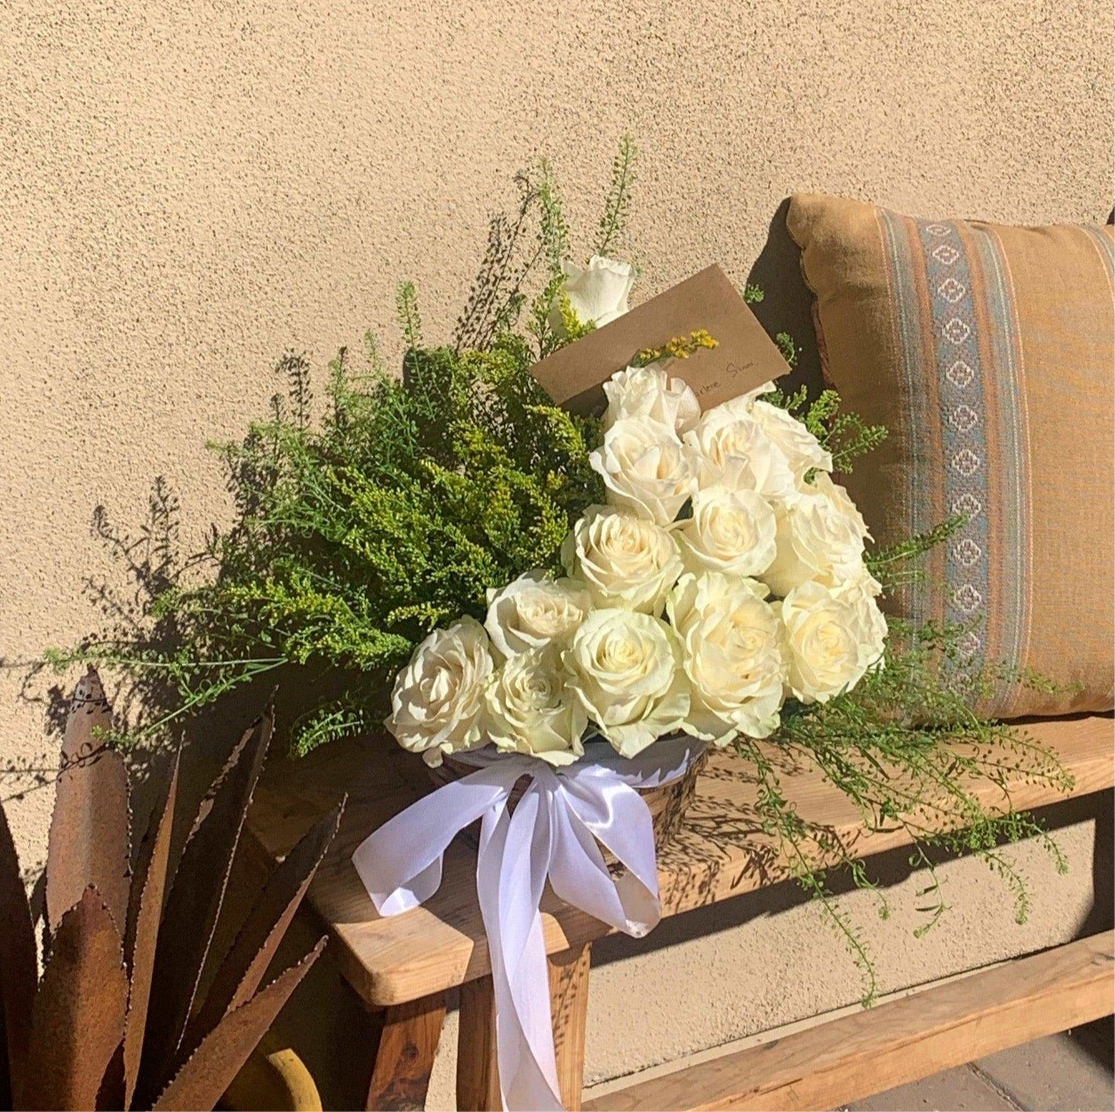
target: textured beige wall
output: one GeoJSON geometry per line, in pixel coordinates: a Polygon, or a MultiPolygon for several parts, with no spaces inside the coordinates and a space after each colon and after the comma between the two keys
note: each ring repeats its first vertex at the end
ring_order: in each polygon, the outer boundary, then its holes
{"type": "MultiPolygon", "coordinates": [[[[779,200],[794,190],[843,192],[927,212],[1026,221],[1105,219],[1111,205],[1112,21],[1107,1],[942,0],[733,3],[728,0],[569,0],[565,3],[307,0],[52,4],[44,0],[0,0],[0,305],[0,554],[0,764],[45,762],[42,705],[20,697],[21,663],[97,624],[82,581],[119,575],[90,530],[90,509],[101,501],[122,521],[139,521],[151,477],[172,475],[184,503],[187,544],[228,512],[219,474],[202,447],[207,437],[235,437],[275,389],[269,365],[286,346],[309,349],[321,361],[370,326],[389,334],[392,286],[401,275],[419,280],[430,335],[447,332],[481,245],[487,212],[512,200],[507,175],[540,152],[556,160],[575,226],[590,230],[617,136],[630,129],[643,146],[641,195],[631,232],[648,295],[715,259],[742,282],[762,248],[779,200]]],[[[42,858],[49,792],[33,791],[11,811],[28,866],[42,858]]],[[[987,953],[1004,945],[994,925],[987,953]]],[[[979,938],[963,960],[981,960],[979,938]]]]}

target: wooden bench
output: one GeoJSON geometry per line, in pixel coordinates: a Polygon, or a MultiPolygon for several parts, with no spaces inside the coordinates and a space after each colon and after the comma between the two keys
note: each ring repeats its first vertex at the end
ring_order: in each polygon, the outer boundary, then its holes
{"type": "MultiPolygon", "coordinates": [[[[309,901],[332,935],[331,952],[343,976],[382,1021],[366,1108],[422,1108],[445,1013],[446,991],[460,988],[457,1096],[459,1109],[500,1108],[494,1056],[491,968],[475,890],[475,851],[457,841],[448,850],[441,890],[422,907],[393,918],[379,918],[349,861],[353,850],[366,835],[431,787],[418,760],[381,739],[327,747],[294,765],[282,763],[263,777],[249,821],[251,833],[268,857],[282,857],[311,823],[347,792],[349,799],[341,829],[309,892],[309,901]]],[[[600,1109],[827,1108],[1024,1041],[1108,1014],[1112,1011],[1112,934],[1108,932],[800,1032],[756,1050],[730,1054],[612,1094],[587,1106],[600,1109]]],[[[755,789],[745,762],[726,752],[712,755],[678,838],[659,855],[663,917],[735,897],[787,878],[790,868],[755,822],[755,789]]],[[[566,1108],[582,1108],[583,1058],[591,947],[609,928],[548,895],[542,902],[559,1074],[566,1108]]],[[[1076,780],[1073,797],[1113,788],[1113,727],[1107,715],[1032,723],[1030,732],[1057,751],[1076,780]]],[[[858,858],[900,847],[910,841],[905,831],[868,832],[854,806],[814,770],[802,769],[786,779],[784,787],[804,818],[827,826],[858,858]]],[[[1009,800],[1016,809],[1031,809],[1067,798],[1042,785],[1009,783],[1009,800]]],[[[988,783],[979,790],[987,805],[1003,806],[1003,790],[988,783]]]]}

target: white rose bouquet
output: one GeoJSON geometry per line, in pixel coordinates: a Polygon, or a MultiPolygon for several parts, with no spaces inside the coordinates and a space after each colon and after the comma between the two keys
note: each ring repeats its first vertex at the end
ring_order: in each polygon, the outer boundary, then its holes
{"type": "MultiPolygon", "coordinates": [[[[778,729],[783,702],[821,703],[850,690],[883,659],[887,625],[877,601],[882,588],[863,563],[868,530],[845,490],[831,479],[832,456],[805,424],[767,398],[778,397],[772,383],[702,413],[697,397],[665,359],[618,370],[607,383],[601,441],[589,454],[590,467],[604,480],[605,504],[588,504],[560,545],[565,579],[532,567],[502,588],[490,589],[484,626],[470,616],[428,635],[396,679],[387,727],[402,745],[438,765],[444,756],[489,745],[563,766],[583,756],[586,737],[599,736],[628,758],[665,736],[681,732],[722,747],[739,737],[765,739],[778,729]]],[[[583,285],[586,275],[627,276],[628,267],[595,256],[589,271],[563,268],[583,285]]]]}
{"type": "MultiPolygon", "coordinates": [[[[313,369],[302,356],[281,360],[290,396],[222,453],[238,519],[190,558],[176,558],[177,501],[158,483],[140,544],[101,515],[96,524],[150,596],[124,606],[110,589],[97,595],[121,624],[49,658],[60,670],[81,663],[128,677],[145,714],[130,740],[155,745],[189,715],[242,685],[282,675],[296,713],[287,722],[292,754],[335,745],[338,760],[353,759],[345,744],[387,727],[398,742],[432,764],[463,760],[492,795],[487,846],[503,846],[511,791],[524,775],[542,804],[516,812],[552,824],[531,841],[531,853],[563,844],[588,872],[605,868],[583,816],[603,781],[626,806],[592,811],[610,816],[614,845],[649,839],[651,820],[637,790],[664,782],[705,746],[726,747],[757,789],[757,819],[802,866],[801,879],[864,956],[809,863],[819,843],[831,860],[849,860],[843,846],[799,816],[779,782],[800,761],[814,766],[863,813],[865,824],[904,824],[912,840],[984,855],[1018,893],[1026,888],[998,853],[998,843],[1038,832],[1024,816],[986,807],[973,785],[1010,776],[1065,784],[1055,756],[1018,730],[979,716],[980,697],[1007,684],[1044,682],[966,656],[970,628],[886,621],[879,600],[919,573],[914,560],[950,535],[959,520],[880,550],[837,477],[887,433],[841,411],[831,391],[785,397],[770,382],[705,409],[686,380],[691,357],[716,341],[700,331],[598,368],[607,407],[598,417],[558,407],[532,374],[538,363],[597,329],[625,328],[637,272],[614,258],[630,201],[634,147],[623,142],[586,266],[573,265],[570,235],[549,168],[518,176],[519,206],[492,220],[484,258],[451,340],[438,347],[425,342],[414,287],[402,284],[397,301],[406,350],[401,377],[369,341],[365,362],[344,349],[330,365],[324,410],[312,400],[313,369]]],[[[643,912],[620,915],[615,928],[652,927],[653,863],[644,872],[643,912]]],[[[414,849],[391,822],[367,864],[414,849]]],[[[470,795],[451,783],[422,829],[447,830],[442,800],[470,795]]],[[[562,882],[561,898],[574,901],[593,887],[562,882]]],[[[796,349],[778,338],[791,366],[796,349]]]]}

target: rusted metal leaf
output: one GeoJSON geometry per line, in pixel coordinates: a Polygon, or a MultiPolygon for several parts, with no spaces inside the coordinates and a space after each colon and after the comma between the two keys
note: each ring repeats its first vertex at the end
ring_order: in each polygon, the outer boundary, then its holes
{"type": "Polygon", "coordinates": [[[150,997],[159,1005],[149,1011],[145,1043],[136,1089],[138,1101],[149,1102],[178,1062],[178,1051],[193,1004],[225,892],[231,864],[272,731],[273,712],[271,707],[243,736],[204,803],[205,817],[194,826],[176,869],[159,931],[150,997]]]}
{"type": "Polygon", "coordinates": [[[279,1011],[323,950],[327,939],[322,938],[302,961],[288,969],[246,1003],[227,1014],[185,1063],[154,1104],[152,1112],[183,1112],[213,1108],[271,1025],[279,1011]]]}
{"type": "Polygon", "coordinates": [[[247,1002],[259,986],[337,830],[344,802],[315,824],[272,873],[214,977],[204,1004],[191,1022],[183,1046],[188,1051],[196,1047],[227,1013],[247,1002]]]}
{"type": "Polygon", "coordinates": [[[125,1083],[124,1074],[124,1045],[122,1041],[113,1053],[99,1089],[96,1106],[97,1112],[116,1112],[125,1107],[124,1100],[125,1083]]]}
{"type": "Polygon", "coordinates": [[[3,807],[0,805],[0,1043],[7,1045],[0,1068],[0,1091],[19,1078],[23,1071],[30,1041],[30,1003],[34,996],[38,978],[37,953],[33,922],[19,866],[18,856],[3,807]]]}
{"type": "Polygon", "coordinates": [[[45,869],[39,873],[28,898],[33,922],[37,927],[40,921],[45,919],[45,902],[46,874],[45,869]]]}
{"type": "Polygon", "coordinates": [[[17,1107],[29,1109],[94,1109],[103,1077],[123,1037],[128,988],[123,961],[121,939],[111,913],[95,887],[86,890],[77,904],[63,915],[54,936],[53,947],[32,1006],[32,1039],[25,1082],[21,1085],[17,1107]]]}
{"type": "Polygon", "coordinates": [[[138,1076],[148,1015],[151,985],[164,898],[168,880],[168,866],[177,794],[180,754],[176,753],[166,780],[165,792],[152,811],[147,831],[139,847],[133,880],[124,951],[131,983],[123,1051],[123,1108],[130,1108],[138,1076]]]}
{"type": "Polygon", "coordinates": [[[120,754],[108,747],[99,733],[112,727],[111,711],[97,673],[91,668],[75,688],[62,747],[62,762],[49,834],[46,891],[47,922],[53,932],[66,912],[80,901],[87,886],[95,886],[122,934],[128,909],[130,869],[127,772],[120,754]]]}
{"type": "Polygon", "coordinates": [[[6,1033],[5,1008],[0,1000],[0,1108],[7,1109],[15,1108],[14,1083],[6,1033]]]}
{"type": "MultiPolygon", "coordinates": [[[[15,1104],[12,1093],[7,1044],[5,1038],[0,1038],[0,1108],[14,1108],[15,1104]]],[[[3,1032],[4,1018],[4,1011],[2,1003],[0,1003],[0,1032],[3,1032]]]]}

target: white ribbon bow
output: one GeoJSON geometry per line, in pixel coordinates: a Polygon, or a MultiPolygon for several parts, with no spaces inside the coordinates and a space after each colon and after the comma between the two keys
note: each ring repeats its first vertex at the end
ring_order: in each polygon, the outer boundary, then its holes
{"type": "Polygon", "coordinates": [[[621,758],[604,742],[588,743],[584,759],[558,770],[536,758],[486,749],[456,756],[478,769],[415,802],[364,840],[352,855],[355,868],[381,916],[391,916],[418,906],[435,893],[441,883],[443,854],[457,832],[482,818],[477,868],[478,899],[489,947],[494,988],[497,1061],[504,1109],[552,1112],[562,1109],[556,1068],[544,938],[539,906],[547,878],[559,899],[634,937],[643,937],[661,918],[652,817],[635,788],[660,787],[679,779],[704,747],[700,742],[687,737],[662,739],[634,758],[621,758]],[[597,842],[606,847],[627,869],[616,877],[609,872],[597,842]],[[511,812],[507,803],[515,783],[524,775],[532,781],[511,812]]]}

